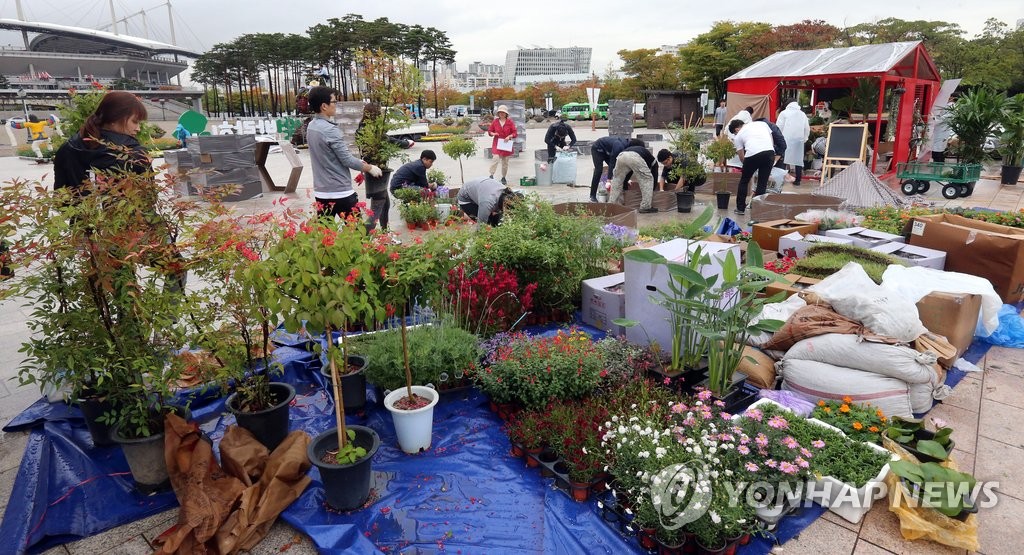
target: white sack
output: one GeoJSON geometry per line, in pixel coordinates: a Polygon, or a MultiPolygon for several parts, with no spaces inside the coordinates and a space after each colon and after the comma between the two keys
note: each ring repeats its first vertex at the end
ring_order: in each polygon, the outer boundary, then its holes
{"type": "Polygon", "coordinates": [[[833,309],[839,314],[861,322],[867,328],[876,334],[893,338],[901,342],[911,342],[928,331],[920,320],[916,304],[895,292],[876,288],[875,292],[862,292],[856,291],[844,297],[835,298],[831,302],[833,309]]]}
{"type": "Polygon", "coordinates": [[[831,303],[834,299],[842,297],[856,291],[867,292],[878,290],[879,286],[868,276],[861,265],[854,262],[849,262],[838,272],[809,287],[807,290],[816,293],[825,301],[831,303]]]}
{"type": "Polygon", "coordinates": [[[981,314],[979,316],[979,335],[986,337],[996,330],[999,324],[998,314],[1002,306],[1002,301],[988,280],[977,276],[954,272],[947,272],[925,267],[905,267],[891,264],[883,274],[882,288],[892,291],[916,304],[921,298],[934,291],[952,293],[979,294],[982,298],[981,314]]]}
{"type": "MultiPolygon", "coordinates": [[[[794,294],[787,299],[781,302],[767,304],[763,306],[760,314],[749,323],[752,325],[764,319],[772,319],[786,321],[798,310],[806,306],[806,302],[797,295],[794,294]]],[[[760,347],[766,343],[772,338],[774,334],[769,332],[765,332],[760,334],[748,336],[747,340],[747,344],[751,346],[760,347]]]]}
{"type": "Polygon", "coordinates": [[[814,403],[820,400],[839,400],[846,396],[852,397],[854,403],[871,405],[882,410],[888,416],[913,417],[913,411],[909,396],[909,387],[907,383],[897,379],[882,376],[878,374],[811,361],[788,359],[776,364],[782,376],[782,389],[793,392],[803,398],[814,403]]]}
{"type": "Polygon", "coordinates": [[[914,413],[919,414],[930,411],[934,403],[934,400],[941,400],[948,396],[951,392],[950,388],[944,384],[934,387],[929,384],[910,384],[908,390],[911,407],[914,413]]]}
{"type": "Polygon", "coordinates": [[[826,334],[799,341],[788,350],[784,359],[808,360],[870,372],[915,384],[937,384],[938,377],[932,366],[937,359],[934,353],[921,353],[908,347],[863,341],[853,334],[826,334]]]}

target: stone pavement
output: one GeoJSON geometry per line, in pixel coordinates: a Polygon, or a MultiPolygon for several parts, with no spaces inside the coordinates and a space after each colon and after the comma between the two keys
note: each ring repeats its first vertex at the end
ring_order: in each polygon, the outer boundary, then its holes
{"type": "MultiPolygon", "coordinates": [[[[994,347],[979,365],[985,372],[967,377],[954,389],[953,395],[929,414],[944,418],[955,430],[956,460],[962,469],[975,472],[979,480],[1000,480],[999,505],[980,514],[981,553],[992,555],[1014,552],[1024,539],[1024,466],[1007,462],[1024,460],[1024,392],[1024,357],[1019,350],[994,347]]],[[[929,542],[903,542],[895,516],[879,501],[860,525],[852,525],[828,512],[800,536],[775,550],[780,554],[909,554],[950,553],[958,551],[929,542]]],[[[0,424],[4,424],[40,397],[36,388],[18,386],[16,375],[21,358],[18,349],[28,335],[26,323],[29,312],[21,299],[0,302],[0,424]]],[[[152,540],[176,521],[177,508],[95,536],[52,549],[46,553],[65,555],[101,553],[131,554],[152,552],[152,540]]],[[[947,202],[934,188],[927,194],[936,206],[982,207],[1003,210],[1024,209],[1024,186],[1002,186],[988,174],[979,182],[972,197],[947,202]]],[[[6,509],[28,433],[0,433],[0,511],[6,509]]],[[[253,553],[288,553],[297,555],[317,552],[308,537],[279,521],[253,553]]],[[[578,160],[577,181],[582,187],[560,185],[524,188],[554,202],[587,202],[592,165],[586,155],[578,160]]],[[[0,183],[16,178],[52,183],[52,167],[7,157],[0,159],[0,183]]],[[[533,150],[543,147],[544,126],[528,128],[526,151],[510,161],[508,183],[516,187],[521,176],[534,176],[533,150]]],[[[424,148],[436,151],[438,158],[434,167],[445,172],[453,183],[459,183],[459,164],[442,153],[441,143],[420,142],[406,152],[414,160],[424,148]]],[[[487,175],[489,163],[481,153],[491,142],[484,137],[477,138],[480,153],[463,163],[466,179],[487,175]]],[[[268,193],[262,197],[234,204],[236,212],[249,215],[273,209],[278,193],[268,193]]],[[[308,167],[304,169],[297,192],[291,195],[291,205],[312,205],[312,176],[308,167]]],[[[271,154],[266,167],[279,182],[287,178],[289,167],[281,154],[271,154]]],[[[641,226],[690,216],[674,212],[638,215],[641,226]]],[[[607,134],[605,130],[592,131],[585,124],[575,128],[579,140],[592,140],[607,134]]],[[[697,192],[697,203],[714,203],[713,194],[697,192]]],[[[392,206],[391,221],[399,223],[397,208],[392,206]]],[[[815,182],[807,181],[800,192],[812,190],[815,182]]],[[[308,156],[303,150],[299,156],[308,166],[308,156]]],[[[666,144],[653,143],[655,152],[666,144]]],[[[640,131],[666,134],[665,130],[640,131]]],[[[734,215],[719,210],[719,216],[734,215]]],[[[797,190],[788,184],[785,191],[797,190]]]]}

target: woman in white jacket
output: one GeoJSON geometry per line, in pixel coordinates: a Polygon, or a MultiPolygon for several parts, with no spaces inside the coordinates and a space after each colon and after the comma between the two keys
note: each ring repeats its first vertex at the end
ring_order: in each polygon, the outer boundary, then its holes
{"type": "Polygon", "coordinates": [[[778,117],[777,124],[786,139],[787,146],[783,162],[794,168],[795,177],[794,186],[799,186],[802,178],[802,169],[804,161],[805,145],[810,133],[808,119],[797,102],[790,102],[778,117]]]}

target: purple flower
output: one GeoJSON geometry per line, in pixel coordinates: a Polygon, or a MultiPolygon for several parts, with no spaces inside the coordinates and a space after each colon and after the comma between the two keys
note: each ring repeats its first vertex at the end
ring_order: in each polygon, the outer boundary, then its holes
{"type": "Polygon", "coordinates": [[[766,466],[770,467],[771,468],[775,468],[779,465],[778,464],[774,459],[769,459],[765,461],[766,466]]]}
{"type": "Polygon", "coordinates": [[[697,394],[698,399],[702,401],[706,401],[710,400],[712,396],[712,392],[710,390],[704,389],[697,394]]]}
{"type": "Polygon", "coordinates": [[[788,448],[791,449],[795,449],[800,446],[797,441],[791,436],[787,436],[780,441],[788,448]]]}
{"type": "Polygon", "coordinates": [[[746,469],[751,472],[756,472],[760,469],[759,468],[756,464],[752,462],[748,462],[745,466],[746,469]]]}
{"type": "Polygon", "coordinates": [[[809,468],[809,462],[804,459],[800,457],[798,457],[795,461],[800,468],[804,468],[805,469],[809,468]]]}
{"type": "Polygon", "coordinates": [[[794,474],[798,472],[798,468],[793,464],[786,461],[782,461],[784,462],[779,463],[779,470],[786,474],[794,474]]]}
{"type": "Polygon", "coordinates": [[[807,449],[801,446],[800,451],[800,452],[803,457],[810,458],[812,457],[812,453],[807,449]]]}
{"type": "Polygon", "coordinates": [[[745,445],[741,445],[737,447],[737,451],[741,454],[743,455],[747,455],[750,453],[750,449],[745,445]]]}
{"type": "Polygon", "coordinates": [[[755,439],[756,444],[761,447],[766,447],[768,444],[768,440],[766,436],[762,433],[758,433],[755,439]]]}
{"type": "Polygon", "coordinates": [[[825,442],[821,440],[814,440],[811,445],[817,449],[821,449],[825,447],[825,442]]]}
{"type": "Polygon", "coordinates": [[[769,419],[768,424],[770,427],[778,429],[788,429],[788,423],[783,417],[779,416],[774,416],[769,419]]]}

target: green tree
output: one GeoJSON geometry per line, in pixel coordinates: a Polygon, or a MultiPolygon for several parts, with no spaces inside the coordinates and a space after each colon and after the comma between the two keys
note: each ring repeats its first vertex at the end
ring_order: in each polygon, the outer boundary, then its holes
{"type": "Polygon", "coordinates": [[[721,21],[715,23],[711,30],[696,37],[679,51],[680,65],[680,75],[688,88],[707,87],[711,98],[723,98],[726,89],[725,84],[726,78],[762,58],[758,54],[746,51],[743,45],[757,36],[771,32],[771,26],[765,23],[721,21]]]}
{"type": "Polygon", "coordinates": [[[657,50],[651,49],[639,49],[635,50],[621,50],[616,53],[623,60],[622,71],[626,76],[622,79],[621,87],[627,94],[626,98],[641,98],[641,90],[678,89],[682,84],[679,61],[677,56],[670,54],[663,54],[659,55],[657,50]]]}

